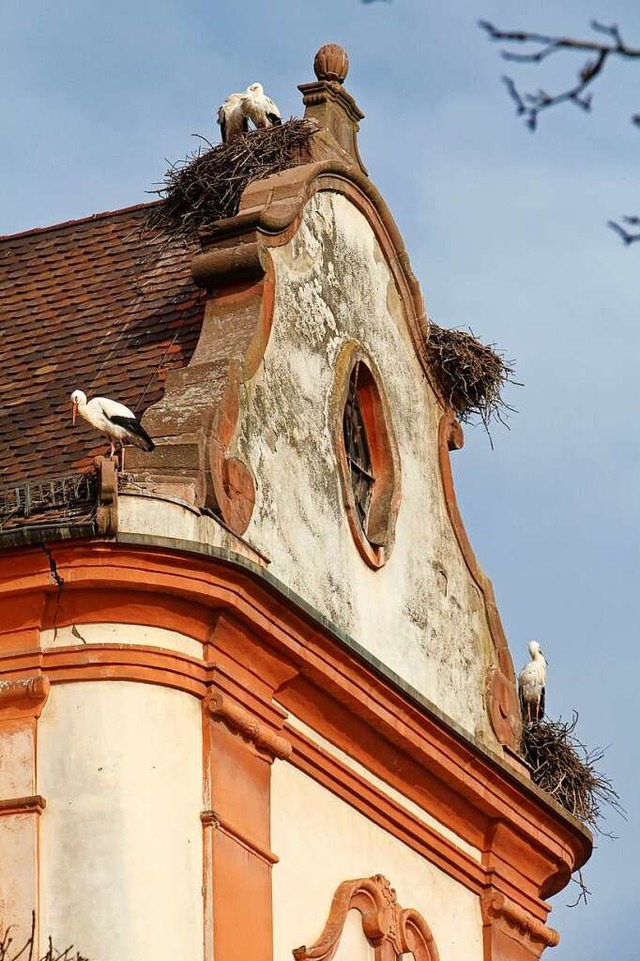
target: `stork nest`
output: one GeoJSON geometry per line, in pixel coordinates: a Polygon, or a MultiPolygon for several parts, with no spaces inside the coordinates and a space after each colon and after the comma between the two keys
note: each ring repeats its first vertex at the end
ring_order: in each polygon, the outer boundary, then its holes
{"type": "Polygon", "coordinates": [[[603,808],[610,807],[624,815],[618,795],[609,779],[598,771],[596,767],[604,756],[605,751],[600,748],[590,751],[574,734],[579,715],[575,713],[569,722],[545,720],[525,725],[522,738],[522,755],[530,768],[533,782],[553,797],[567,810],[586,825],[602,833],[601,827],[604,820],[603,808]]]}
{"type": "Polygon", "coordinates": [[[243,190],[253,182],[310,160],[309,143],[318,128],[311,120],[291,119],[279,126],[252,131],[227,144],[213,146],[206,141],[210,149],[200,148],[181,161],[171,165],[166,172],[163,186],[151,192],[161,196],[161,202],[150,211],[149,225],[175,237],[193,237],[200,228],[237,214],[243,190]]]}
{"type": "Polygon", "coordinates": [[[431,321],[427,346],[427,357],[442,393],[463,423],[473,423],[478,417],[488,432],[490,423],[495,420],[505,425],[507,413],[514,410],[503,399],[503,389],[507,383],[522,385],[513,379],[514,369],[512,361],[507,361],[495,349],[494,345],[484,345],[473,333],[441,327],[431,321]]]}

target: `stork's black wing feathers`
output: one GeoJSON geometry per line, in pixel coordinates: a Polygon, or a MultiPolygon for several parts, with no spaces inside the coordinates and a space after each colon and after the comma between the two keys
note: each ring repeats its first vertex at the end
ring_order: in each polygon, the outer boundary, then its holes
{"type": "Polygon", "coordinates": [[[136,418],[132,418],[116,415],[107,418],[114,424],[124,428],[130,433],[132,443],[136,446],[148,452],[154,450],[155,446],[154,442],[136,418]]]}
{"type": "Polygon", "coordinates": [[[266,115],[272,126],[277,126],[282,125],[282,121],[281,117],[276,114],[272,113],[267,113],[266,115]]]}
{"type": "Polygon", "coordinates": [[[545,712],[545,687],[543,687],[541,692],[538,709],[538,720],[542,720],[544,716],[545,712]]]}

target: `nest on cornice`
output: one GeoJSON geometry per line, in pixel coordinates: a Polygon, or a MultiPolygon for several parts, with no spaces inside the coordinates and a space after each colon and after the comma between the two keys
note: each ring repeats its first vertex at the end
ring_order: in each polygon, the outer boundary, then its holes
{"type": "Polygon", "coordinates": [[[568,811],[585,824],[603,833],[601,826],[605,816],[603,810],[609,806],[624,815],[618,796],[609,778],[599,772],[596,767],[605,755],[602,749],[589,750],[574,734],[579,715],[575,712],[570,722],[548,720],[527,724],[523,727],[522,744],[522,755],[530,768],[533,782],[549,794],[568,811]]]}
{"type": "Polygon", "coordinates": [[[515,409],[507,404],[502,396],[506,384],[519,384],[513,378],[514,372],[513,361],[508,361],[496,350],[494,345],[485,345],[471,332],[441,327],[430,321],[429,334],[426,350],[429,363],[443,395],[462,423],[474,423],[478,418],[488,432],[492,420],[505,424],[507,414],[515,409]]]}
{"type": "Polygon", "coordinates": [[[196,236],[199,229],[222,219],[232,217],[237,213],[243,191],[251,183],[310,160],[309,142],[319,128],[312,121],[293,118],[279,126],[248,132],[230,143],[213,146],[206,141],[210,149],[200,148],[181,161],[171,165],[166,172],[163,186],[151,192],[160,196],[162,202],[151,209],[148,226],[159,229],[170,236],[190,239],[196,236]]]}

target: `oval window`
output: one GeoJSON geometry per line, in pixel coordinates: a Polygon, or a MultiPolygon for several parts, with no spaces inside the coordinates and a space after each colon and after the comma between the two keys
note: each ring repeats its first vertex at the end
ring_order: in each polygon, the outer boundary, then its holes
{"type": "Polygon", "coordinates": [[[334,432],[342,488],[350,527],[360,553],[370,566],[378,569],[385,563],[392,549],[400,497],[400,475],[397,448],[391,429],[388,406],[372,364],[357,345],[349,344],[339,361],[336,381],[334,417],[336,424],[334,432]]]}

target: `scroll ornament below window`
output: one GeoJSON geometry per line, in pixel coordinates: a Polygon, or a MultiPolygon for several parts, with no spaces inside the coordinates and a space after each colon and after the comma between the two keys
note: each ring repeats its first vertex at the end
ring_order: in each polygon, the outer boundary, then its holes
{"type": "Polygon", "coordinates": [[[395,961],[403,955],[409,955],[416,961],[439,961],[439,955],[429,927],[420,913],[413,908],[402,908],[397,900],[395,891],[386,878],[379,874],[369,878],[344,881],[336,890],[324,929],[318,940],[310,946],[302,946],[293,951],[294,961],[330,961],[337,953],[348,912],[355,908],[361,915],[363,935],[374,949],[374,961],[395,961]]]}

